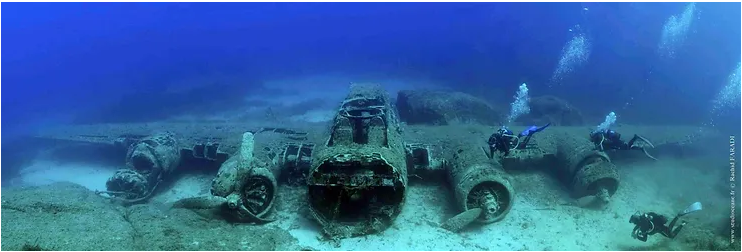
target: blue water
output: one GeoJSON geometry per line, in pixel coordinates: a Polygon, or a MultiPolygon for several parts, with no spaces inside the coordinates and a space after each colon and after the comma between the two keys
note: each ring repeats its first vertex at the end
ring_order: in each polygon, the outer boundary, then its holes
{"type": "MultiPolygon", "coordinates": [[[[392,91],[410,86],[448,88],[471,93],[497,104],[509,104],[519,84],[526,81],[533,96],[549,94],[563,98],[581,109],[585,117],[598,123],[607,112],[615,111],[625,123],[705,125],[711,120],[712,101],[727,84],[730,75],[740,62],[740,3],[697,3],[681,45],[677,46],[673,57],[663,57],[658,51],[663,29],[672,15],[680,16],[689,6],[685,3],[3,3],[2,107],[4,138],[57,123],[153,121],[178,113],[211,111],[250,106],[249,96],[269,97],[292,92],[289,83],[276,90],[275,80],[330,76],[305,85],[293,95],[342,93],[348,81],[384,81],[392,91]],[[577,34],[582,34],[591,47],[587,60],[556,82],[551,80],[565,46],[577,34]]],[[[725,114],[714,120],[714,126],[737,131],[739,95],[735,97],[737,106],[724,107],[725,114]]]]}
{"type": "MultiPolygon", "coordinates": [[[[730,202],[739,207],[739,190],[727,183],[738,177],[740,109],[741,3],[3,3],[2,22],[2,156],[3,209],[6,246],[11,250],[32,242],[54,249],[96,248],[103,241],[104,248],[183,248],[254,248],[262,247],[250,237],[269,237],[267,244],[280,242],[260,229],[227,229],[170,215],[138,215],[136,208],[119,219],[120,209],[101,207],[99,198],[57,185],[26,190],[28,186],[61,181],[77,182],[91,190],[112,190],[107,182],[125,162],[122,147],[64,144],[67,134],[54,135],[57,125],[74,124],[220,120],[240,123],[275,118],[269,125],[328,120],[337,111],[338,103],[347,95],[350,82],[378,82],[395,98],[401,89],[440,89],[467,93],[490,103],[492,113],[502,112],[502,124],[518,133],[532,125],[552,125],[546,132],[569,123],[591,130],[608,129],[617,124],[660,125],[660,134],[676,131],[683,139],[657,135],[657,127],[647,127],[648,137],[660,147],[646,152],[638,158],[611,154],[612,164],[588,165],[586,158],[577,164],[543,163],[574,149],[558,144],[508,161],[513,166],[542,166],[547,172],[516,171],[506,176],[517,192],[518,203],[509,191],[505,199],[516,205],[507,221],[462,235],[443,233],[439,219],[453,217],[445,203],[448,186],[438,188],[437,180],[424,181],[436,186],[409,186],[407,209],[391,232],[346,241],[337,249],[378,249],[393,244],[397,247],[448,249],[466,247],[476,249],[605,249],[636,250],[716,248],[730,231],[739,233],[739,219],[727,228],[728,194],[738,196],[730,202]],[[635,210],[671,213],[696,201],[703,201],[704,211],[690,217],[684,236],[669,242],[656,235],[649,244],[628,239],[633,226],[626,221],[635,210]],[[608,208],[598,211],[573,210],[573,201],[606,199],[607,186],[597,194],[573,198],[577,175],[596,176],[607,175],[598,181],[622,181],[608,208]],[[529,106],[529,102],[546,95],[556,96],[572,106],[547,106],[529,106]],[[68,240],[60,229],[85,231],[68,240]],[[567,183],[557,185],[557,177],[568,178],[567,183]],[[26,137],[49,128],[41,137],[26,137]],[[76,230],[64,224],[73,219],[76,230]],[[45,197],[26,197],[28,192],[45,197]],[[96,205],[96,212],[83,212],[96,205]],[[41,219],[45,211],[51,219],[41,219]]],[[[185,197],[212,194],[217,165],[235,170],[263,164],[244,162],[245,151],[233,162],[199,160],[193,150],[202,145],[230,147],[225,128],[216,123],[209,132],[182,123],[182,146],[163,144],[147,165],[162,165],[161,159],[183,161],[171,184],[151,188],[159,204],[185,197]]],[[[322,231],[316,223],[308,224],[305,214],[305,185],[281,187],[278,210],[298,217],[281,218],[280,228],[312,251],[340,245],[317,239],[322,231]]],[[[463,161],[470,153],[449,155],[435,148],[427,153],[429,173],[445,171],[450,156],[463,161]]],[[[489,133],[475,126],[448,136],[435,129],[434,141],[472,137],[483,145],[489,133]]],[[[472,173],[499,185],[483,169],[503,167],[472,160],[470,170],[446,171],[449,178],[472,173]]],[[[469,108],[491,109],[466,95],[456,95],[451,101],[465,113],[495,122],[469,108]]],[[[111,140],[97,134],[118,134],[116,126],[108,132],[94,127],[90,135],[66,132],[78,142],[111,140]]],[[[313,125],[306,140],[302,140],[290,176],[304,175],[297,164],[306,161],[298,154],[314,145],[313,125]]],[[[417,112],[455,124],[473,122],[468,118],[444,118],[445,109],[417,112]]],[[[287,150],[281,153],[273,142],[257,150],[291,160],[287,150]]],[[[335,170],[335,157],[317,161],[317,170],[335,170]]],[[[494,204],[489,193],[480,195],[488,212],[494,204]]],[[[400,143],[397,137],[384,140],[397,151],[400,143]]],[[[389,169],[400,160],[402,153],[393,153],[389,169]]],[[[350,198],[372,198],[340,190],[350,198]]],[[[621,130],[626,141],[637,132],[621,130]]],[[[413,127],[411,139],[424,136],[413,127]]],[[[247,192],[237,179],[232,187],[247,192]]],[[[141,155],[125,161],[142,163],[141,155]]],[[[424,179],[410,172],[409,181],[424,179]]],[[[145,148],[138,143],[128,150],[145,148]]],[[[333,148],[354,148],[355,144],[333,148]]]]}

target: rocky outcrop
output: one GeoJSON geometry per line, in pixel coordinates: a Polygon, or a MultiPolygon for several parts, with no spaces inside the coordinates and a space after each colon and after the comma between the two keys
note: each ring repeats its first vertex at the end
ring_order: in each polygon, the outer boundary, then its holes
{"type": "Polygon", "coordinates": [[[396,101],[396,105],[401,121],[411,124],[446,125],[461,123],[477,123],[487,125],[494,125],[499,124],[503,117],[501,112],[484,100],[465,93],[444,91],[426,90],[405,90],[399,92],[396,101]]]}
{"type": "Polygon", "coordinates": [[[546,96],[533,97],[529,100],[530,112],[531,113],[521,116],[518,121],[529,124],[543,125],[547,123],[557,126],[578,126],[583,125],[584,121],[581,111],[564,100],[557,97],[549,95],[544,95],[546,96]]]}

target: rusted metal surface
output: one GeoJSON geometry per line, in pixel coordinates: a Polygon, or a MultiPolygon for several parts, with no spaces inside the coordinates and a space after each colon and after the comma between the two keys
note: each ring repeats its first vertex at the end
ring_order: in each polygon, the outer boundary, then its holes
{"type": "Polygon", "coordinates": [[[405,199],[407,183],[407,157],[396,113],[390,105],[387,93],[377,85],[354,85],[335,116],[327,141],[316,147],[312,167],[308,176],[308,197],[310,210],[315,219],[322,225],[324,232],[331,237],[338,238],[370,234],[382,231],[389,227],[400,212],[405,199]]]}

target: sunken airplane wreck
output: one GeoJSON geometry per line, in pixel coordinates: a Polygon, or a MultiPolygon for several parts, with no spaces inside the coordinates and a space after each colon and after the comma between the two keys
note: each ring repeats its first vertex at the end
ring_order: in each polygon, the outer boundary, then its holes
{"type": "MultiPolygon", "coordinates": [[[[404,206],[409,180],[412,176],[435,181],[445,181],[452,193],[451,199],[461,212],[443,223],[440,227],[456,232],[473,223],[483,225],[503,220],[512,208],[518,190],[511,185],[511,171],[547,170],[560,178],[575,199],[588,199],[591,204],[605,205],[620,186],[620,178],[612,158],[637,158],[598,151],[588,138],[589,128],[573,126],[554,126],[533,138],[528,145],[513,150],[506,156],[489,153],[486,139],[495,129],[491,126],[474,124],[462,125],[404,125],[387,93],[379,85],[353,85],[329,126],[325,124],[277,127],[232,123],[212,122],[72,125],[41,133],[37,137],[57,141],[69,141],[102,144],[126,154],[126,167],[118,171],[106,182],[107,191],[98,194],[126,204],[145,203],[157,190],[160,182],[172,176],[183,166],[213,165],[219,167],[211,186],[212,196],[186,199],[180,204],[202,204],[220,208],[227,218],[239,222],[265,223],[276,219],[273,208],[279,184],[306,187],[307,203],[312,216],[322,227],[326,235],[335,238],[358,236],[381,232],[391,226],[404,206]]],[[[652,150],[667,155],[676,155],[679,149],[694,148],[696,144],[687,137],[698,129],[693,127],[679,128],[670,134],[667,127],[638,127],[622,126],[622,131],[651,136],[656,148],[652,150]]]]}

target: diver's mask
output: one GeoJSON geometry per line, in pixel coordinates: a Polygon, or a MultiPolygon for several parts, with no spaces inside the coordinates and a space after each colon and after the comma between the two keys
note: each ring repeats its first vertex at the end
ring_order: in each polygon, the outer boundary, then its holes
{"type": "Polygon", "coordinates": [[[641,214],[638,210],[637,212],[633,214],[630,218],[630,223],[634,224],[638,224],[639,221],[641,217],[641,214]]]}
{"type": "Polygon", "coordinates": [[[513,135],[513,132],[505,127],[506,126],[504,126],[497,130],[496,134],[500,135],[501,136],[509,135],[513,135]]]}

